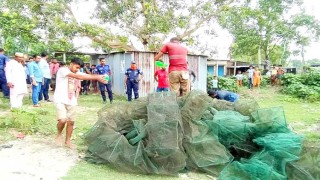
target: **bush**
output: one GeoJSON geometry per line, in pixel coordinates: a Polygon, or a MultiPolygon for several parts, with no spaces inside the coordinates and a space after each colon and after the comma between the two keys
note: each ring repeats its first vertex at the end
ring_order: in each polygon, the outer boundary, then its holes
{"type": "Polygon", "coordinates": [[[45,126],[48,122],[44,121],[41,117],[41,116],[45,116],[48,112],[44,110],[33,111],[27,110],[22,110],[24,109],[20,110],[14,110],[9,116],[5,117],[0,117],[0,128],[8,129],[9,128],[13,128],[18,130],[24,133],[29,134],[40,132],[44,134],[50,134],[55,131],[54,130],[54,126],[47,128],[45,126]]]}
{"type": "MultiPolygon", "coordinates": [[[[218,77],[218,82],[219,80],[218,87],[218,88],[222,90],[226,90],[234,92],[238,92],[239,91],[239,87],[237,85],[236,77],[234,76],[230,76],[228,77],[218,77]]],[[[261,87],[265,87],[270,84],[271,84],[271,81],[269,77],[265,76],[263,76],[262,79],[260,86],[261,87]]],[[[213,79],[213,75],[208,75],[207,78],[207,89],[212,89],[212,85],[211,80],[213,79]]],[[[244,75],[243,80],[243,87],[248,87],[248,77],[244,75]]]]}
{"type": "Polygon", "coordinates": [[[302,83],[303,80],[302,79],[301,75],[291,74],[292,73],[288,73],[286,74],[282,77],[281,82],[283,86],[287,86],[292,84],[295,83],[302,83]]]}
{"type": "Polygon", "coordinates": [[[310,71],[307,73],[302,75],[302,82],[307,85],[312,86],[319,86],[320,84],[320,71],[318,71],[312,70],[314,71],[310,71]]]}
{"type": "Polygon", "coordinates": [[[319,88],[320,80],[320,72],[318,71],[310,71],[306,73],[301,75],[287,74],[284,75],[282,81],[282,87],[283,85],[282,92],[289,95],[290,95],[310,101],[319,101],[320,99],[320,86],[319,88]]]}
{"type": "MultiPolygon", "coordinates": [[[[222,90],[225,90],[234,92],[238,92],[239,89],[236,82],[236,78],[234,77],[218,77],[218,88],[222,90]]],[[[207,90],[212,89],[212,85],[211,80],[213,79],[213,75],[208,75],[207,78],[207,90]]]]}

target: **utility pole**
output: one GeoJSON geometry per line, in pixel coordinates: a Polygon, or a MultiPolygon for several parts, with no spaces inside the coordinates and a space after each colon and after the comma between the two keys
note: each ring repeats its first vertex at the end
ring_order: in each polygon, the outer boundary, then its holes
{"type": "Polygon", "coordinates": [[[258,54],[258,65],[260,68],[261,64],[261,49],[259,45],[258,54]]]}
{"type": "Polygon", "coordinates": [[[305,63],[304,50],[304,46],[303,44],[301,50],[302,64],[302,71],[304,74],[305,70],[305,63]]]}

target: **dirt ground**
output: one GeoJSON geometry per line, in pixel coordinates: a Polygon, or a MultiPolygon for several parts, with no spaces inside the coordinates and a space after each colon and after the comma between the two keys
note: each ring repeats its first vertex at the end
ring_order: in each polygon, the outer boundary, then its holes
{"type": "Polygon", "coordinates": [[[31,179],[33,180],[37,179],[54,180],[60,179],[61,177],[65,176],[69,169],[79,161],[78,155],[76,151],[68,149],[64,147],[59,147],[55,145],[53,139],[36,137],[27,136],[23,139],[19,140],[11,141],[5,144],[0,145],[0,172],[2,180],[27,180],[31,179]]]}

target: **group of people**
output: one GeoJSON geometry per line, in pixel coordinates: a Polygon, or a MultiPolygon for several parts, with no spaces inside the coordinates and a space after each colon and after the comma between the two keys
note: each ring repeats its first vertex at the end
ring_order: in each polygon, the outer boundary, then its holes
{"type": "MultiPolygon", "coordinates": [[[[179,96],[184,96],[190,91],[191,87],[190,77],[192,76],[194,82],[196,78],[195,73],[188,68],[187,57],[188,50],[180,44],[180,39],[175,37],[170,40],[170,42],[165,44],[162,48],[160,52],[155,56],[154,61],[162,61],[161,58],[166,52],[169,56],[169,69],[165,66],[158,69],[154,74],[154,80],[158,83],[156,91],[158,92],[169,91],[169,90],[175,92],[179,96]]],[[[137,99],[139,98],[139,84],[144,77],[143,71],[137,67],[136,61],[132,61],[130,66],[125,72],[124,85],[127,96],[127,101],[132,101],[132,98],[137,99]]],[[[106,64],[104,58],[100,58],[100,64],[96,66],[96,71],[94,72],[101,75],[110,76],[112,75],[111,71],[110,66],[106,64]]],[[[112,82],[110,80],[109,83],[105,85],[103,84],[99,84],[99,87],[104,104],[106,101],[105,90],[107,90],[109,99],[111,104],[113,99],[111,86],[112,82]]]]}
{"type": "Polygon", "coordinates": [[[14,56],[14,59],[10,60],[7,56],[4,55],[4,50],[0,48],[0,73],[1,85],[4,97],[10,99],[11,108],[20,108],[22,105],[22,100],[24,95],[28,93],[27,83],[32,85],[32,99],[34,107],[39,107],[38,102],[43,99],[47,101],[51,102],[49,98],[49,86],[52,74],[52,71],[50,71],[50,67],[47,61],[48,56],[44,52],[40,55],[35,55],[27,60],[26,57],[23,53],[16,52],[14,56]]]}
{"type": "MultiPolygon", "coordinates": [[[[107,91],[110,104],[113,100],[113,95],[111,85],[111,80],[112,72],[110,66],[106,64],[105,58],[99,58],[100,64],[96,66],[92,64],[91,68],[83,63],[81,59],[77,58],[72,59],[70,65],[59,64],[55,59],[49,62],[47,54],[34,55],[28,63],[24,63],[24,54],[20,53],[15,53],[15,58],[11,60],[4,58],[3,52],[0,48],[0,60],[4,59],[0,64],[0,80],[2,87],[8,87],[10,90],[10,100],[11,108],[18,108],[22,106],[22,101],[23,97],[27,92],[27,82],[29,81],[32,86],[32,100],[35,107],[39,106],[39,101],[44,95],[44,100],[50,101],[48,93],[50,83],[55,95],[53,99],[57,112],[57,133],[56,142],[59,144],[64,144],[72,149],[71,137],[75,120],[77,101],[78,96],[82,93],[87,94],[90,83],[96,92],[98,85],[103,102],[106,103],[107,98],[104,91],[107,91]],[[62,131],[66,127],[66,136],[64,141],[62,137],[62,131]],[[2,81],[4,76],[7,81],[2,81]]],[[[161,61],[161,57],[167,53],[169,57],[169,68],[162,67],[154,73],[154,78],[158,83],[157,92],[170,91],[174,92],[179,96],[183,96],[189,93],[191,89],[190,75],[195,80],[195,73],[188,68],[187,57],[188,50],[180,44],[179,38],[174,37],[162,47],[160,52],[155,56],[154,61],[161,61]]],[[[144,77],[143,72],[138,68],[136,63],[133,61],[125,73],[124,84],[128,98],[128,102],[132,100],[132,91],[135,99],[139,98],[139,83],[144,77]]],[[[234,102],[239,98],[236,94],[224,91],[211,91],[210,96],[214,98],[223,99],[234,102]]]]}
{"type": "MultiPolygon", "coordinates": [[[[50,81],[53,77],[54,84],[52,87],[54,90],[54,103],[57,110],[57,117],[58,121],[57,126],[57,134],[56,141],[59,145],[63,143],[62,132],[66,127],[66,136],[64,144],[72,149],[71,137],[75,120],[77,98],[83,88],[81,85],[81,80],[84,81],[98,82],[103,102],[106,102],[105,90],[107,90],[110,102],[111,104],[113,100],[110,77],[112,75],[110,66],[105,63],[105,58],[100,58],[100,64],[89,70],[84,65],[81,59],[77,58],[72,59],[69,66],[56,66],[55,60],[49,64],[47,60],[48,58],[47,54],[43,53],[40,55],[34,55],[32,61],[27,64],[24,61],[24,54],[17,52],[12,60],[4,56],[4,50],[0,48],[0,82],[4,93],[6,93],[5,87],[9,88],[9,94],[5,94],[6,97],[10,97],[11,108],[21,108],[23,96],[27,93],[27,84],[28,78],[32,86],[32,100],[35,107],[39,106],[39,102],[43,94],[45,100],[50,101],[48,93],[50,81]]],[[[167,52],[169,56],[169,70],[167,73],[166,68],[162,68],[155,73],[155,79],[158,83],[157,92],[170,90],[174,92],[179,96],[186,95],[190,90],[190,85],[189,78],[190,72],[188,69],[187,56],[188,50],[180,44],[179,38],[172,38],[169,43],[165,44],[159,53],[155,56],[154,61],[159,60],[167,52]]],[[[132,101],[132,90],[135,99],[139,98],[138,89],[139,83],[143,78],[143,72],[137,66],[135,62],[132,62],[130,68],[126,69],[124,83],[128,97],[128,101],[132,101]]]]}
{"type": "MultiPolygon", "coordinates": [[[[251,65],[250,64],[248,71],[247,69],[248,83],[248,88],[252,90],[255,87],[259,88],[262,80],[262,74],[258,67],[254,67],[251,65]]],[[[282,65],[277,65],[279,66],[273,65],[270,70],[267,71],[266,74],[267,77],[270,78],[271,84],[273,86],[278,85],[281,83],[281,79],[284,74],[284,69],[283,71],[282,65]]],[[[242,86],[243,76],[242,72],[240,71],[238,71],[236,77],[237,81],[237,85],[240,87],[242,86]]]]}
{"type": "MultiPolygon", "coordinates": [[[[216,77],[215,75],[211,81],[212,89],[208,90],[208,94],[210,97],[224,100],[231,102],[235,102],[239,98],[237,94],[229,91],[219,90],[218,81],[217,75],[216,77]]],[[[262,74],[258,67],[254,67],[250,65],[248,70],[246,71],[248,80],[248,88],[252,91],[254,87],[259,88],[262,80],[262,74]]],[[[284,74],[284,69],[283,71],[282,65],[273,65],[270,70],[268,70],[266,74],[269,79],[270,77],[271,85],[273,86],[277,85],[281,83],[281,79],[284,74]]],[[[235,77],[236,77],[237,86],[242,87],[243,81],[244,76],[241,71],[238,71],[235,77]]]]}

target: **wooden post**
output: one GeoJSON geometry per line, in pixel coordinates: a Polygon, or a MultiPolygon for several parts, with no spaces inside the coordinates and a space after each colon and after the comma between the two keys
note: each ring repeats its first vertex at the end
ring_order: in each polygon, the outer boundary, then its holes
{"type": "Polygon", "coordinates": [[[236,62],[235,60],[234,67],[234,77],[236,74],[237,60],[236,62]]]}
{"type": "Polygon", "coordinates": [[[219,65],[217,60],[216,65],[216,69],[215,74],[218,78],[218,74],[219,68],[218,70],[219,65]]]}
{"type": "Polygon", "coordinates": [[[66,53],[64,51],[63,56],[63,62],[66,63],[66,53]]]}

